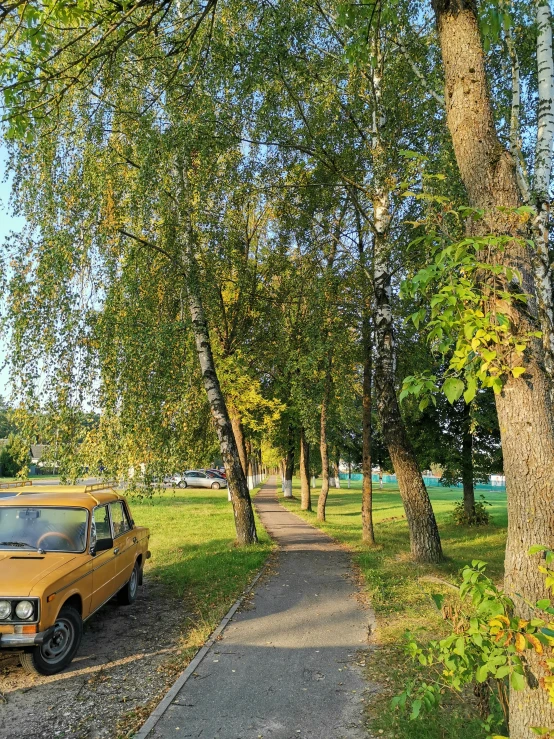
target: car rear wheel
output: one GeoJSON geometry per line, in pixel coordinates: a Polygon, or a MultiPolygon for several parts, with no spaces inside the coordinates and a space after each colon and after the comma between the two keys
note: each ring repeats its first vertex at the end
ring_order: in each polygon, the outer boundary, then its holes
{"type": "Polygon", "coordinates": [[[213,482],[211,486],[212,489],[220,489],[220,483],[216,482],[213,482]]]}
{"type": "Polygon", "coordinates": [[[119,591],[117,595],[119,603],[123,605],[131,605],[136,600],[139,584],[141,577],[139,562],[135,562],[130,578],[126,585],[119,591]]]}
{"type": "Polygon", "coordinates": [[[83,626],[80,614],[73,608],[69,606],[64,606],[57,617],[54,629],[41,646],[33,647],[30,651],[22,652],[19,657],[25,672],[44,675],[53,675],[65,669],[72,661],[79,647],[82,638],[83,626]]]}

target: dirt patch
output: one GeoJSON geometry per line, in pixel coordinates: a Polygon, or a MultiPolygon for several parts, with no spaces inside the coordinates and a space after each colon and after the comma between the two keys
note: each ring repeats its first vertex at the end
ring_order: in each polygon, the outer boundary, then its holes
{"type": "Polygon", "coordinates": [[[174,599],[153,582],[146,580],[133,606],[119,606],[113,599],[85,624],[83,640],[76,658],[66,671],[53,677],[30,676],[21,669],[16,656],[0,653],[0,737],[7,739],[111,739],[123,737],[146,718],[145,707],[152,708],[180,668],[179,646],[189,614],[183,601],[174,599]]]}

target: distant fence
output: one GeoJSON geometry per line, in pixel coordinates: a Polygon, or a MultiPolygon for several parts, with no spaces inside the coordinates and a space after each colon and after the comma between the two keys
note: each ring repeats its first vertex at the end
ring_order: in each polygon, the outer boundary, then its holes
{"type": "MultiPolygon", "coordinates": [[[[475,483],[474,490],[503,492],[506,490],[505,483],[505,477],[500,475],[493,475],[490,479],[489,483],[475,483]]],[[[440,477],[423,475],[425,485],[428,487],[441,487],[440,477]]],[[[384,484],[390,483],[397,484],[396,474],[383,474],[382,479],[384,484]]],[[[360,473],[352,473],[350,477],[351,481],[361,481],[364,476],[360,473]]],[[[372,482],[379,483],[380,479],[378,473],[372,473],[372,482]]],[[[340,480],[348,480],[349,476],[348,473],[339,472],[340,480]]],[[[453,487],[462,487],[461,484],[452,486],[453,487]]]]}

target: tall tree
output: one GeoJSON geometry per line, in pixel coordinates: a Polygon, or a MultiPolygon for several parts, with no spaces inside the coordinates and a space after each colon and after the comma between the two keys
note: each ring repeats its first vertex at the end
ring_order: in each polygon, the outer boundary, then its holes
{"type": "MultiPolygon", "coordinates": [[[[509,236],[503,254],[482,255],[484,259],[496,259],[520,271],[523,290],[532,297],[526,305],[516,302],[498,308],[507,312],[512,325],[532,331],[537,329],[541,285],[536,286],[531,247],[522,241],[526,235],[524,226],[511,213],[522,204],[514,160],[498,138],[489,95],[484,56],[475,3],[471,0],[433,0],[445,74],[445,93],[447,120],[459,169],[472,207],[482,209],[484,216],[469,226],[474,235],[509,236]]],[[[519,614],[525,615],[529,609],[519,596],[533,602],[546,595],[543,578],[533,557],[528,556],[529,547],[539,542],[551,547],[554,543],[554,520],[550,513],[554,498],[554,417],[550,399],[551,379],[546,373],[544,348],[541,341],[530,339],[524,358],[525,375],[508,376],[496,399],[501,432],[507,488],[509,520],[505,567],[506,591],[515,597],[519,614]]],[[[528,666],[534,684],[527,686],[522,694],[512,693],[510,701],[510,736],[514,739],[530,739],[534,735],[531,726],[554,726],[554,709],[545,691],[535,688],[544,671],[539,655],[530,655],[528,666]]]]}

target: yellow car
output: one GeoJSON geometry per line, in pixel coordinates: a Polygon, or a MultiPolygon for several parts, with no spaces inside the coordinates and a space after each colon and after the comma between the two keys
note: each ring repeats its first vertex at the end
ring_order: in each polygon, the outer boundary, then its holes
{"type": "Polygon", "coordinates": [[[122,604],[132,604],[142,583],[143,566],[150,553],[148,549],[149,529],[135,526],[126,500],[111,488],[101,484],[85,486],[36,486],[12,483],[0,486],[0,649],[19,651],[22,666],[28,671],[51,676],[69,666],[79,647],[84,622],[116,594],[122,604]]]}

